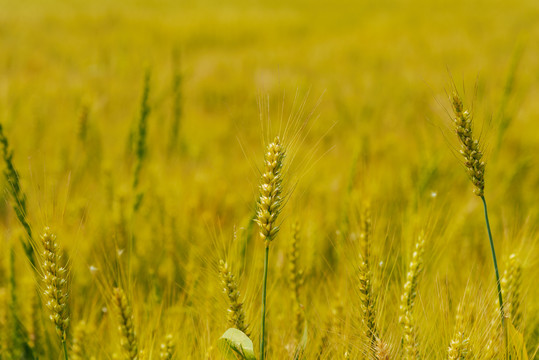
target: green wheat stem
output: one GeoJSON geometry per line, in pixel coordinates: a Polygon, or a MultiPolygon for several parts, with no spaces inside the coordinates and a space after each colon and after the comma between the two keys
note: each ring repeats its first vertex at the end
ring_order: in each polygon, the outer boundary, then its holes
{"type": "Polygon", "coordinates": [[[500,279],[498,266],[495,251],[491,230],[489,220],[487,208],[487,204],[484,196],[481,196],[482,201],[484,206],[484,211],[487,230],[490,243],[491,250],[495,271],[496,280],[498,295],[501,319],[505,338],[506,358],[509,359],[508,354],[508,336],[507,325],[505,319],[504,309],[500,279]]]}
{"type": "Polygon", "coordinates": [[[68,360],[68,358],[67,343],[64,339],[62,342],[63,346],[64,359],[67,360],[68,360]]]}
{"type": "Polygon", "coordinates": [[[267,276],[268,268],[269,248],[269,244],[266,244],[265,248],[264,269],[263,279],[262,298],[262,305],[261,326],[261,330],[260,353],[260,360],[264,360],[265,356],[265,337],[266,303],[266,292],[267,276]]]}

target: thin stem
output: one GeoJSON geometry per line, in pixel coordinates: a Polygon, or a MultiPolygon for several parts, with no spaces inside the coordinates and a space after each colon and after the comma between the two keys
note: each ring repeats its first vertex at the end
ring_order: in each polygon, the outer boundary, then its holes
{"type": "Polygon", "coordinates": [[[507,325],[505,319],[504,309],[500,279],[495,250],[490,227],[488,215],[487,206],[484,196],[481,196],[482,202],[483,200],[485,219],[488,233],[491,249],[494,266],[498,293],[498,297],[503,330],[504,331],[506,354],[506,358],[509,359],[508,354],[508,338],[507,325]]]}
{"type": "Polygon", "coordinates": [[[67,342],[66,340],[65,340],[62,341],[63,346],[64,358],[66,360],[68,360],[67,342]]]}
{"type": "Polygon", "coordinates": [[[265,324],[266,302],[266,291],[267,277],[268,267],[269,247],[269,243],[267,243],[265,248],[264,271],[263,278],[262,301],[262,308],[261,329],[260,352],[260,360],[264,360],[265,356],[265,324]]]}

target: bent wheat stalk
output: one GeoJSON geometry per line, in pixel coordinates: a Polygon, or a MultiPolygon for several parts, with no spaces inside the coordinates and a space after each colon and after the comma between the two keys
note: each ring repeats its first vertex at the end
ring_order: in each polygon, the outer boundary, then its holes
{"type": "Polygon", "coordinates": [[[465,166],[469,177],[474,187],[474,194],[480,197],[483,203],[485,220],[490,244],[496,279],[501,320],[505,338],[506,350],[506,355],[508,355],[507,326],[505,319],[503,299],[499,273],[495,250],[489,220],[486,201],[484,195],[484,185],[485,163],[482,159],[483,155],[479,145],[479,141],[473,138],[472,133],[472,116],[469,111],[464,109],[462,100],[456,90],[452,95],[451,100],[453,109],[455,116],[454,121],[456,133],[461,143],[461,148],[460,152],[465,160],[465,166]]]}

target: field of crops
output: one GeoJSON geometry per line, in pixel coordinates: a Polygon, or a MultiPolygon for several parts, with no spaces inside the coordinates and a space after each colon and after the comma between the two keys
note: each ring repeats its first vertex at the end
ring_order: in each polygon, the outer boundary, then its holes
{"type": "Polygon", "coordinates": [[[0,202],[0,359],[261,359],[450,359],[534,359],[539,348],[539,121],[539,4],[533,0],[414,1],[196,0],[59,1],[0,0],[0,182],[4,201],[0,202]]]}

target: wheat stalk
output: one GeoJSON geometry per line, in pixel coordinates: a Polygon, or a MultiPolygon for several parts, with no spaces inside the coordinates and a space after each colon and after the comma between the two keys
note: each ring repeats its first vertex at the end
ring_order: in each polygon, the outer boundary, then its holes
{"type": "Polygon", "coordinates": [[[466,170],[469,177],[474,187],[474,194],[480,197],[483,203],[485,219],[491,250],[495,273],[498,295],[499,308],[502,326],[504,330],[506,349],[506,357],[508,357],[508,338],[507,325],[505,320],[503,300],[499,273],[495,250],[491,232],[486,200],[484,196],[485,180],[484,182],[485,168],[485,164],[482,160],[483,155],[479,146],[479,141],[473,138],[472,129],[472,116],[469,111],[464,109],[463,103],[458,93],[454,91],[451,98],[452,105],[455,117],[454,121],[456,133],[461,143],[461,147],[460,154],[464,157],[466,170]]]}
{"type": "Polygon", "coordinates": [[[268,145],[265,156],[264,167],[259,188],[260,194],[258,201],[257,215],[255,220],[259,227],[259,234],[265,245],[264,269],[263,276],[262,299],[261,331],[260,352],[260,360],[264,360],[265,354],[265,342],[266,296],[268,265],[269,251],[269,246],[279,230],[279,226],[275,223],[282,208],[283,203],[282,194],[282,184],[283,178],[282,171],[285,154],[285,150],[280,141],[279,137],[276,137],[273,142],[268,145]]]}

